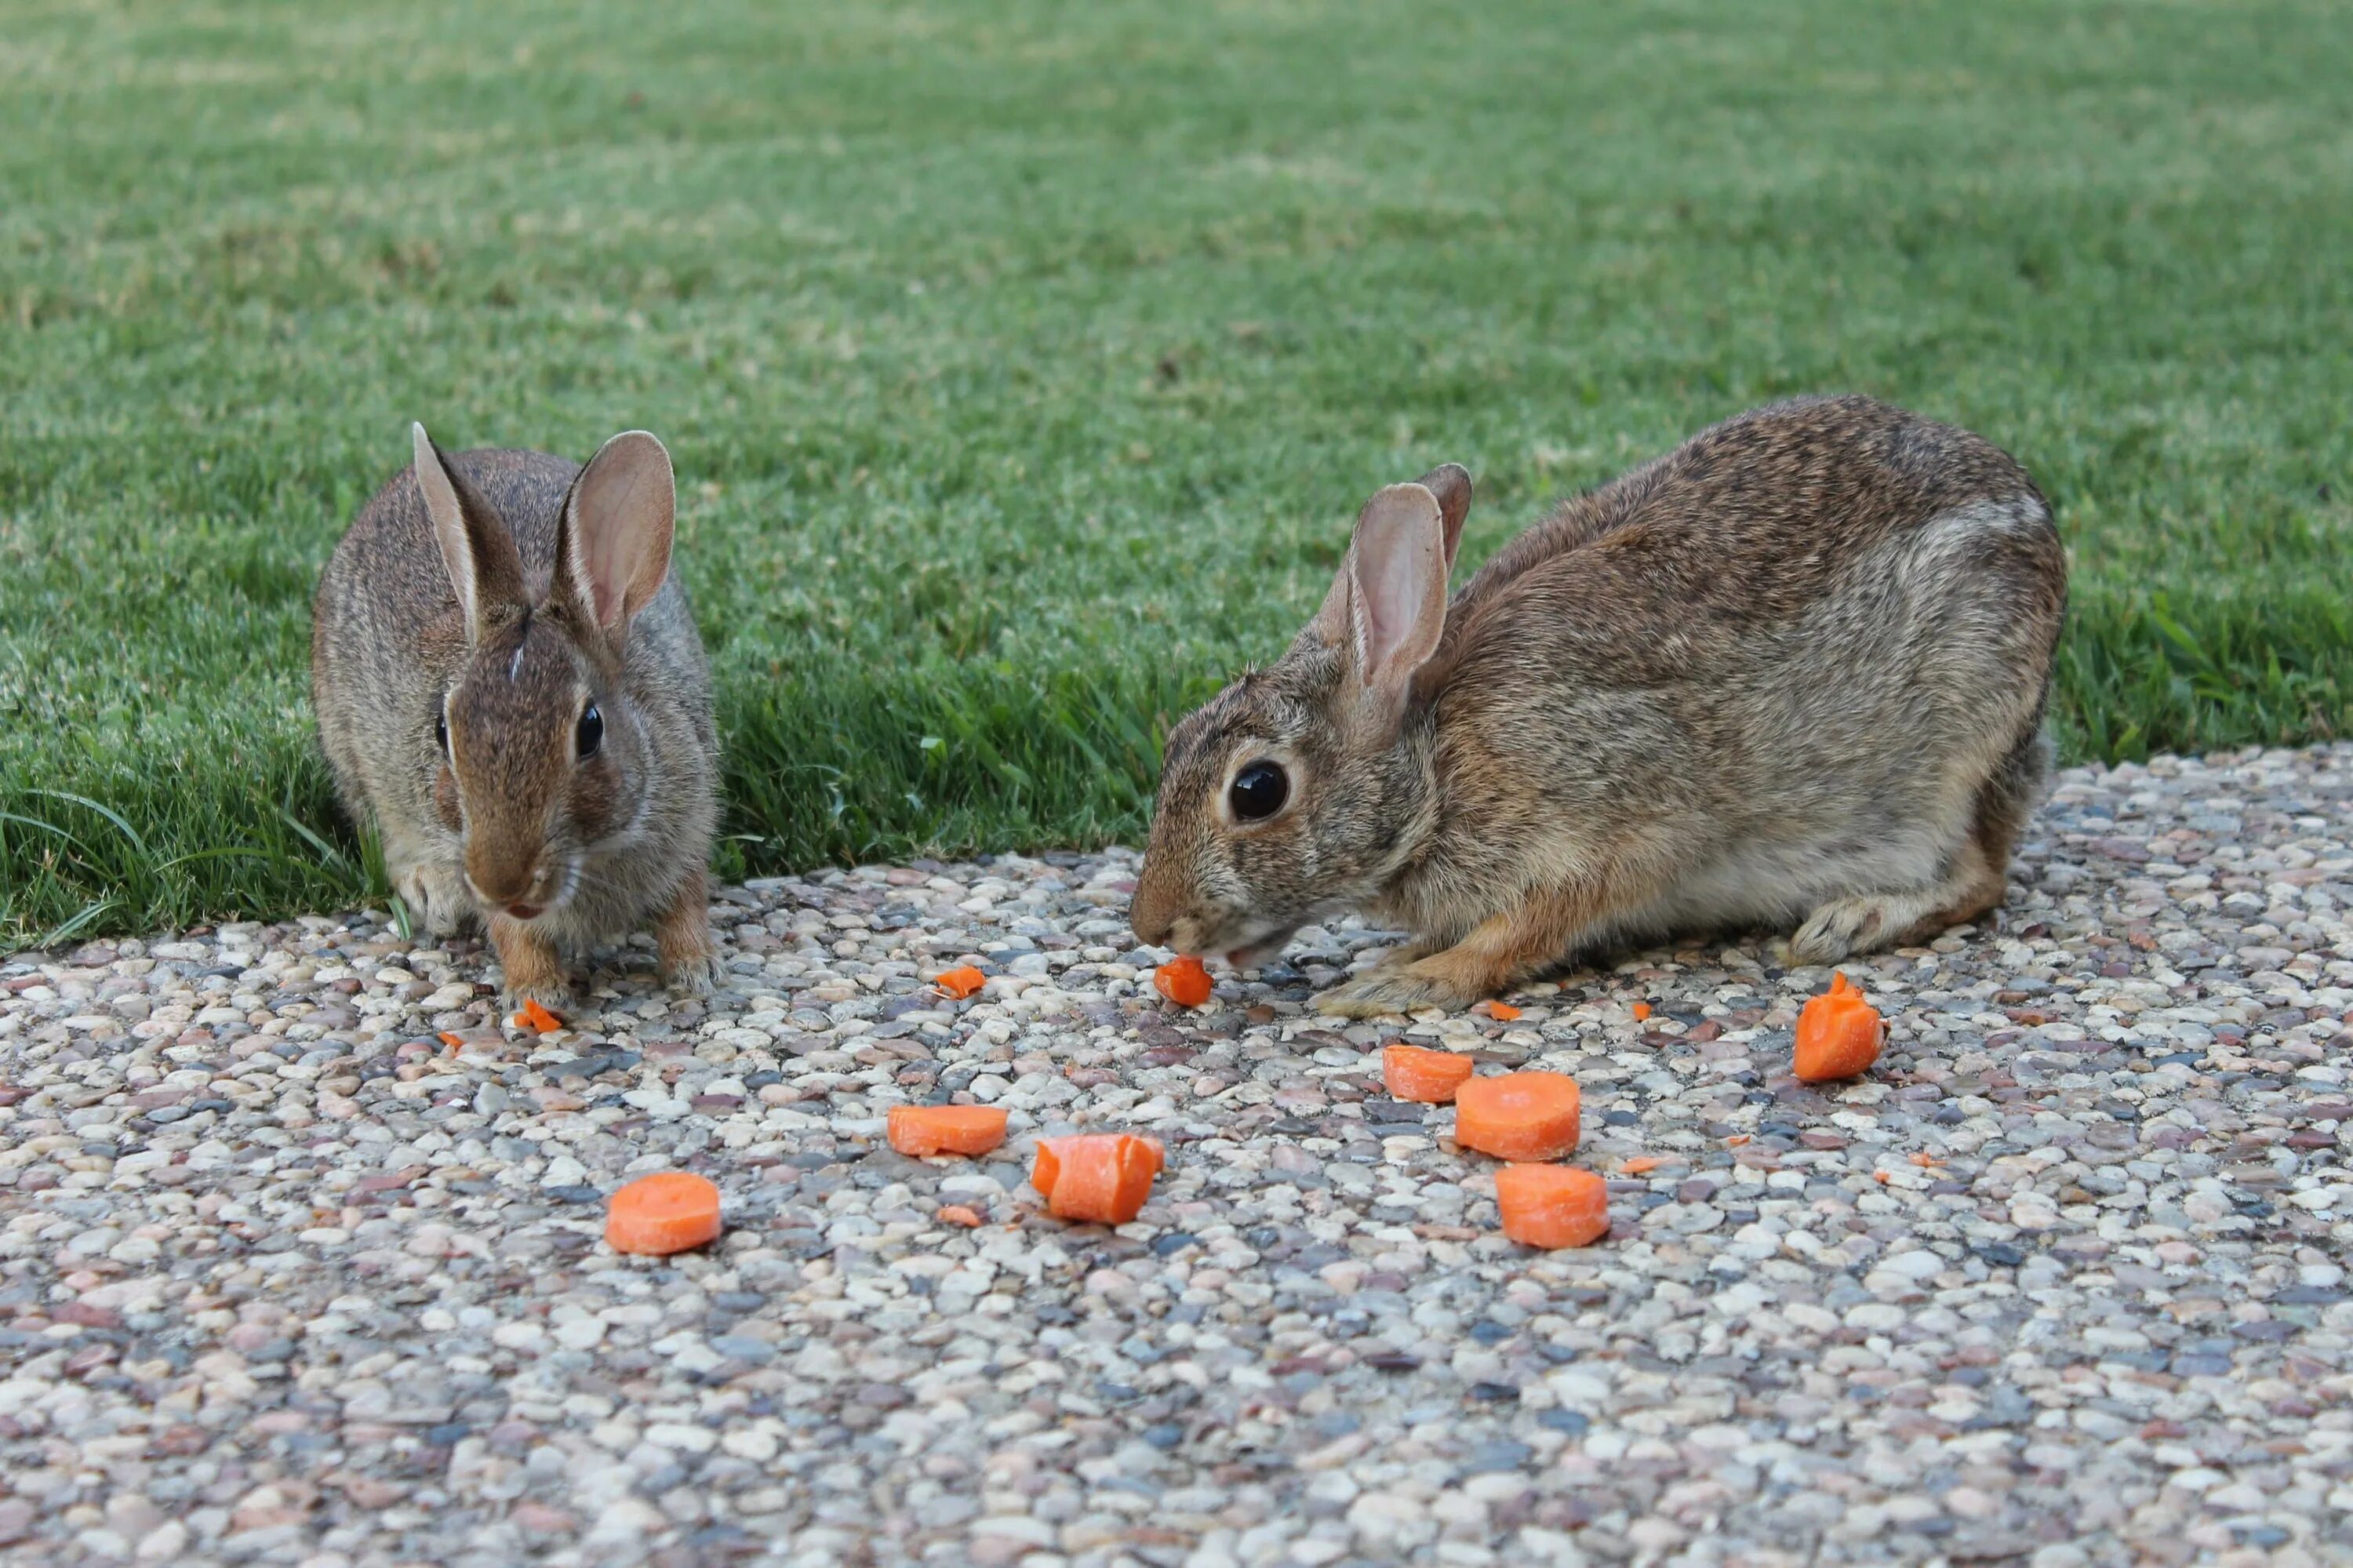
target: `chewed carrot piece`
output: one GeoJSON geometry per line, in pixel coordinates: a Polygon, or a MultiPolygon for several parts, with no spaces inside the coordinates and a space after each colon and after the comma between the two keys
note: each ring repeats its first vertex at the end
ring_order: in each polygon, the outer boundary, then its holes
{"type": "Polygon", "coordinates": [[[969,1206],[962,1205],[947,1205],[938,1209],[935,1218],[942,1223],[966,1228],[976,1228],[984,1224],[980,1214],[969,1206]]]}
{"type": "Polygon", "coordinates": [[[1166,1159],[1156,1141],[1128,1134],[1088,1134],[1038,1141],[1030,1182],[1046,1196],[1050,1213],[1061,1219],[1113,1224],[1128,1223],[1139,1213],[1166,1159]]]}
{"type": "Polygon", "coordinates": [[[455,1032],[444,1031],[439,1033],[438,1037],[440,1042],[452,1050],[461,1049],[465,1043],[463,1037],[455,1032]]]}
{"type": "Polygon", "coordinates": [[[1889,1032],[1885,1022],[1841,972],[1834,974],[1831,991],[1809,1001],[1801,1011],[1795,1033],[1795,1075],[1804,1082],[1820,1082],[1855,1077],[1873,1065],[1889,1032]]]}
{"type": "Polygon", "coordinates": [[[1007,1137],[1008,1111],[992,1107],[944,1105],[928,1107],[899,1106],[890,1107],[885,1119],[890,1146],[902,1154],[923,1157],[943,1154],[977,1156],[999,1147],[1007,1137]]]}
{"type": "Polygon", "coordinates": [[[1181,953],[1176,959],[1157,968],[1154,975],[1154,986],[1164,997],[1185,1007],[1198,1008],[1209,1001],[1213,989],[1212,980],[1198,957],[1181,953]]]}
{"type": "Polygon", "coordinates": [[[720,1192],[710,1180],[690,1173],[671,1171],[650,1175],[628,1183],[614,1193],[608,1202],[606,1241],[617,1252],[660,1255],[704,1245],[721,1234],[720,1192]]]}
{"type": "Polygon", "coordinates": [[[1609,1228],[1607,1183],[1592,1171],[1556,1165],[1511,1164],[1496,1172],[1497,1200],[1504,1235],[1520,1245],[1546,1248],[1583,1246],[1607,1234],[1609,1228]]]}
{"type": "Polygon", "coordinates": [[[1516,1020],[1522,1016],[1522,1009],[1496,1001],[1490,1000],[1486,1004],[1488,1015],[1498,1022],[1509,1022],[1516,1020]]]}
{"type": "Polygon", "coordinates": [[[1576,1082],[1562,1073],[1536,1070],[1468,1080],[1457,1090],[1456,1143],[1510,1160],[1541,1161],[1554,1160],[1575,1150],[1580,1135],[1580,1095],[1576,1082]]]}
{"type": "Polygon", "coordinates": [[[1620,1164],[1620,1171],[1621,1174],[1630,1176],[1644,1174],[1660,1167],[1662,1162],[1658,1157],[1639,1156],[1627,1159],[1620,1164]]]}
{"type": "Polygon", "coordinates": [[[513,1027],[525,1028],[542,1033],[562,1030],[565,1026],[563,1021],[534,1000],[526,1000],[522,1009],[511,1021],[513,1027]]]}
{"type": "Polygon", "coordinates": [[[1652,1007],[1647,1001],[1638,1001],[1632,1004],[1631,1013],[1635,1022],[1645,1022],[1652,1015],[1652,1007]]]}
{"type": "Polygon", "coordinates": [[[1398,1100],[1438,1104],[1452,1101],[1460,1086],[1473,1074],[1474,1064],[1471,1057],[1455,1053],[1426,1049],[1399,1044],[1383,1047],[1382,1073],[1385,1088],[1398,1100]]]}
{"type": "Polygon", "coordinates": [[[985,987],[987,977],[976,967],[966,965],[946,970],[934,979],[932,985],[954,1000],[965,1000],[978,992],[985,987]]]}

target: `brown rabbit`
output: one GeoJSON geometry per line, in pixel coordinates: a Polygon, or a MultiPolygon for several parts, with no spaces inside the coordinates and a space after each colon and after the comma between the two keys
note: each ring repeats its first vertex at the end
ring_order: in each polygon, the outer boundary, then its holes
{"type": "Polygon", "coordinates": [[[654,921],[663,974],[673,985],[705,991],[715,974],[706,906],[706,865],[716,817],[717,744],[708,669],[682,589],[670,573],[675,498],[671,461],[659,440],[640,430],[612,437],[586,466],[522,450],[442,452],[416,425],[413,461],[363,508],[324,568],[314,603],[313,697],[322,742],[347,810],[377,824],[393,886],[437,935],[483,917],[502,967],[509,1001],[567,1002],[565,954],[654,921]]]}
{"type": "Polygon", "coordinates": [[[1279,662],[1237,681],[1175,729],[1130,920],[1142,941],[1253,962],[1310,919],[1354,908],[1409,929],[1416,942],[1319,999],[1322,1012],[1358,1017],[1471,1002],[1585,951],[1679,931],[1793,927],[1792,955],[1804,963],[1926,938],[1998,906],[2013,843],[2048,780],[2043,711],[2065,602],[2065,558],[2043,499],[2015,461],[1975,435],[1853,397],[1787,402],[1736,417],[1597,491],[1568,501],[1493,557],[1449,603],[1445,587],[1472,495],[1469,475],[1452,465],[1372,497],[1323,608],[1279,662]]]}

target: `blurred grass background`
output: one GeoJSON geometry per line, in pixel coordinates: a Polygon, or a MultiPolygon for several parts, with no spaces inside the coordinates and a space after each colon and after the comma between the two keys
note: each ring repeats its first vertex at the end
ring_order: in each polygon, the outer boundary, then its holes
{"type": "Polygon", "coordinates": [[[406,420],[421,416],[446,446],[533,446],[584,458],[611,430],[641,423],[670,442],[681,478],[681,562],[720,677],[732,809],[722,869],[1133,838],[1143,831],[1164,726],[1245,660],[1271,655],[1315,603],[1366,492],[1451,459],[1479,476],[1466,566],[1567,490],[1593,484],[1745,406],[1802,391],[1862,389],[1978,429],[2022,458],[2054,501],[2077,570],[2058,723],[2073,758],[2308,740],[2344,733],[2353,685],[2353,11],[2327,4],[1496,4],[1459,11],[1392,3],[751,5],[0,4],[0,943],[350,902],[368,878],[314,753],[305,695],[309,588],[352,512],[406,459],[406,420]]]}

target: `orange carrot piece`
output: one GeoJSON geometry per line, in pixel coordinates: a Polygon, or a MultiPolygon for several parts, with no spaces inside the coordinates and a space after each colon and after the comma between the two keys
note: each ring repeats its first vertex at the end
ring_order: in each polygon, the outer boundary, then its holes
{"type": "Polygon", "coordinates": [[[942,1223],[966,1228],[976,1228],[983,1224],[980,1214],[970,1207],[963,1205],[946,1205],[938,1210],[935,1217],[942,1223]]]}
{"type": "Polygon", "coordinates": [[[1496,1172],[1497,1200],[1505,1237],[1521,1245],[1543,1248],[1586,1246],[1609,1231],[1607,1183],[1592,1171],[1556,1165],[1510,1163],[1496,1172]]]}
{"type": "Polygon", "coordinates": [[[1637,1022],[1646,1022],[1652,1014],[1652,1007],[1647,1001],[1638,1001],[1632,1004],[1632,1017],[1637,1022]]]}
{"type": "Polygon", "coordinates": [[[1088,1134],[1038,1140],[1030,1183],[1047,1197],[1049,1212],[1059,1218],[1113,1224],[1128,1223],[1140,1211],[1166,1159],[1157,1141],[1132,1134],[1088,1134]]]}
{"type": "Polygon", "coordinates": [[[1213,983],[1199,958],[1189,954],[1180,954],[1176,959],[1155,969],[1154,981],[1156,990],[1167,999],[1187,1008],[1200,1008],[1211,999],[1213,983]]]}
{"type": "Polygon", "coordinates": [[[1006,1137],[1008,1112],[1001,1108],[979,1106],[942,1105],[926,1107],[897,1106],[890,1107],[886,1115],[887,1141],[900,1153],[920,1158],[942,1154],[977,1156],[1001,1146],[1006,1137]]]}
{"type": "Polygon", "coordinates": [[[565,1026],[563,1021],[534,1000],[526,1000],[522,1008],[511,1021],[514,1027],[524,1028],[542,1033],[562,1030],[565,1026]]]}
{"type": "Polygon", "coordinates": [[[667,1171],[644,1177],[620,1187],[609,1199],[605,1240],[617,1252],[660,1255],[702,1246],[721,1234],[720,1192],[711,1181],[691,1173],[667,1171]]]}
{"type": "Polygon", "coordinates": [[[947,970],[935,977],[932,984],[951,999],[965,1000],[980,991],[985,986],[987,977],[976,967],[966,965],[947,970]]]}
{"type": "Polygon", "coordinates": [[[1804,1082],[1821,1082],[1850,1078],[1865,1072],[1875,1061],[1889,1032],[1885,1022],[1841,972],[1834,974],[1831,991],[1809,1001],[1801,1011],[1795,1033],[1795,1075],[1804,1082]]]}
{"type": "Polygon", "coordinates": [[[443,1031],[438,1036],[439,1041],[453,1051],[462,1048],[465,1043],[461,1035],[454,1032],[443,1031]]]}
{"type": "Polygon", "coordinates": [[[1556,1159],[1575,1150],[1580,1135],[1580,1094],[1575,1080],[1560,1073],[1535,1070],[1467,1080],[1458,1090],[1455,1139],[1460,1145],[1511,1160],[1541,1161],[1556,1159]]]}
{"type": "Polygon", "coordinates": [[[1620,1169],[1620,1174],[1630,1176],[1644,1174],[1658,1168],[1663,1162],[1658,1157],[1639,1156],[1627,1159],[1622,1162],[1620,1169]]]}
{"type": "Polygon", "coordinates": [[[1396,1044],[1382,1048],[1382,1080],[1389,1094],[1397,1100],[1437,1104],[1452,1102],[1461,1085],[1473,1075],[1475,1063],[1464,1054],[1396,1044]]]}
{"type": "Polygon", "coordinates": [[[1486,1004],[1488,1015],[1498,1022],[1512,1022],[1521,1017],[1523,1010],[1503,1002],[1491,1000],[1486,1004]]]}

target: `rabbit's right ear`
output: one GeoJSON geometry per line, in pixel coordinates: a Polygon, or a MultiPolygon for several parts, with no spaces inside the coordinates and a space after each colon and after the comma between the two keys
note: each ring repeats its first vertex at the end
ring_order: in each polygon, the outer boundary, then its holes
{"type": "Polygon", "coordinates": [[[523,575],[518,549],[506,524],[451,473],[441,452],[420,422],[413,424],[414,472],[456,595],[466,618],[470,640],[479,641],[501,610],[522,607],[524,597],[523,575]]]}
{"type": "MultiPolygon", "coordinates": [[[[1451,530],[1439,497],[1424,483],[1392,485],[1376,493],[1360,513],[1346,557],[1314,625],[1319,636],[1341,652],[1377,722],[1392,727],[1403,712],[1414,673],[1437,650],[1444,627],[1451,544],[1459,535],[1459,519],[1451,530]]],[[[1467,510],[1467,475],[1463,503],[1467,510]]]]}

